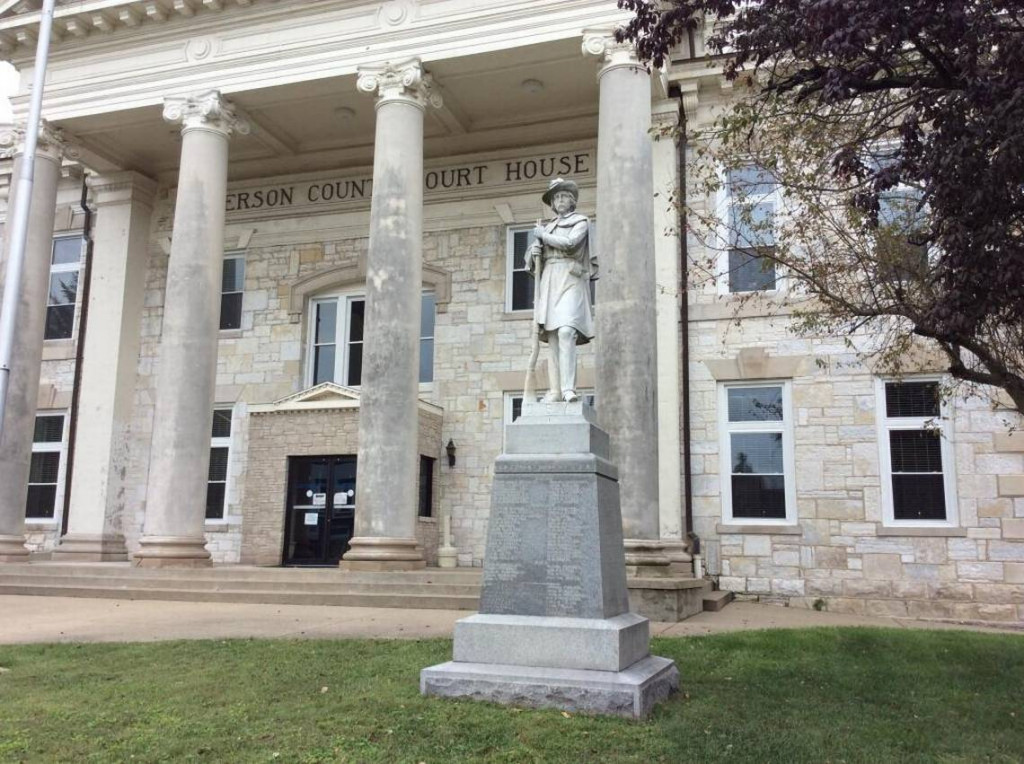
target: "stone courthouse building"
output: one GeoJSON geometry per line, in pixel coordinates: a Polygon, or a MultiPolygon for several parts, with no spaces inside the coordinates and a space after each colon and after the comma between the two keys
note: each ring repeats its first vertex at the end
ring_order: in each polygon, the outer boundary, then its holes
{"type": "MultiPolygon", "coordinates": [[[[879,375],[840,338],[796,335],[787,328],[784,273],[726,266],[716,282],[686,283],[686,264],[700,244],[680,242],[677,209],[688,148],[657,128],[705,126],[732,96],[694,38],[666,71],[648,74],[610,34],[623,15],[610,0],[58,0],[46,86],[12,384],[0,457],[0,560],[132,561],[144,567],[230,563],[384,570],[483,563],[494,458],[503,450],[503,428],[518,415],[531,335],[532,282],[523,257],[549,181],[559,177],[576,181],[601,270],[595,293],[598,339],[581,349],[580,390],[591,395],[620,467],[628,559],[640,573],[683,568],[696,537],[707,569],[722,588],[802,606],[863,613],[1010,622],[1024,622],[1024,436],[1010,433],[1011,414],[977,398],[938,399],[943,368],[927,365],[897,381],[879,375]]],[[[0,53],[23,73],[14,116],[24,120],[40,18],[38,1],[0,1],[0,53]]],[[[8,187],[18,182],[23,130],[6,134],[8,187]]]]}

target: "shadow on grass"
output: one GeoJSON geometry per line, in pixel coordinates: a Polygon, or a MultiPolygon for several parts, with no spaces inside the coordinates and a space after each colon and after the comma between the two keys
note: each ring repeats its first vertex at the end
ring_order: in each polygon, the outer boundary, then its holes
{"type": "Polygon", "coordinates": [[[819,629],[757,632],[654,640],[653,651],[678,661],[684,690],[643,723],[419,697],[418,670],[450,658],[450,641],[289,641],[245,640],[108,645],[41,645],[0,648],[0,761],[66,761],[505,762],[629,762],[736,761],[779,762],[979,761],[1020,762],[1024,753],[1024,638],[1012,635],[870,629],[819,629]]]}

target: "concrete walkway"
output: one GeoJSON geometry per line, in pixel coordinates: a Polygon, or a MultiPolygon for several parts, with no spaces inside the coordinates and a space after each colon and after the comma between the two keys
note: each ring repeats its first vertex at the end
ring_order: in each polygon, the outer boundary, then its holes
{"type": "MultiPolygon", "coordinates": [[[[345,638],[426,638],[451,636],[454,623],[469,613],[462,611],[254,604],[235,604],[22,596],[0,596],[0,644],[43,642],[97,642],[152,641],[179,639],[280,638],[332,639],[345,638]]],[[[899,628],[971,628],[993,632],[1001,629],[962,626],[904,619],[852,616],[736,601],[717,613],[702,613],[681,623],[652,623],[652,634],[668,636],[700,635],[740,630],[826,626],[877,626],[899,628]]]]}

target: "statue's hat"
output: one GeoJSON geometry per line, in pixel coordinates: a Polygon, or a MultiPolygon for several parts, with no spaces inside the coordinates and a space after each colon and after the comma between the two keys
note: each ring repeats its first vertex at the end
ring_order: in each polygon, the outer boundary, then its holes
{"type": "Polygon", "coordinates": [[[565,180],[559,177],[551,181],[548,188],[541,199],[546,205],[551,206],[551,202],[555,194],[560,191],[565,191],[571,194],[578,203],[579,191],[577,183],[571,180],[565,180]]]}

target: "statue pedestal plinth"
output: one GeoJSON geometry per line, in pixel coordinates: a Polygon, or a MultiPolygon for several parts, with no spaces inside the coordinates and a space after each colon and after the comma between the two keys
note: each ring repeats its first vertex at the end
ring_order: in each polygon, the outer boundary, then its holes
{"type": "Polygon", "coordinates": [[[608,459],[608,436],[596,425],[593,411],[583,403],[524,404],[523,416],[506,429],[506,452],[496,460],[480,613],[456,623],[453,661],[422,670],[421,691],[428,695],[473,698],[508,704],[640,717],[678,688],[678,671],[672,661],[649,655],[649,620],[629,612],[617,473],[608,459]]]}

